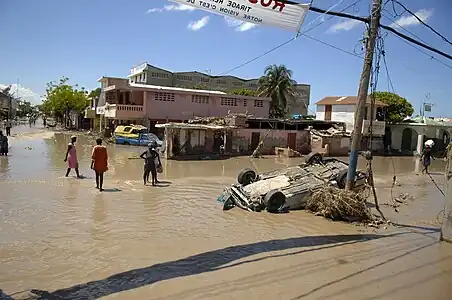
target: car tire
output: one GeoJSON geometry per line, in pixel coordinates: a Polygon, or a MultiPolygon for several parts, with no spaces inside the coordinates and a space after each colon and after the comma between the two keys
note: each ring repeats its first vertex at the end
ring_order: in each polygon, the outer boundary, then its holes
{"type": "Polygon", "coordinates": [[[130,145],[130,143],[126,141],[125,142],[124,140],[123,145],[130,145]]]}
{"type": "Polygon", "coordinates": [[[323,159],[321,154],[316,152],[312,152],[305,156],[305,162],[306,164],[310,164],[318,162],[322,162],[322,158],[323,159]]]}
{"type": "Polygon", "coordinates": [[[242,185],[247,185],[255,181],[255,180],[257,176],[256,172],[253,170],[248,168],[244,168],[238,175],[237,182],[242,185]]]}
{"type": "Polygon", "coordinates": [[[286,203],[286,196],[280,190],[276,189],[268,192],[264,197],[264,204],[268,212],[273,212],[271,213],[278,212],[286,203]]]}
{"type": "Polygon", "coordinates": [[[347,178],[348,170],[342,170],[337,174],[336,179],[337,184],[340,189],[345,189],[346,183],[347,178]]]}

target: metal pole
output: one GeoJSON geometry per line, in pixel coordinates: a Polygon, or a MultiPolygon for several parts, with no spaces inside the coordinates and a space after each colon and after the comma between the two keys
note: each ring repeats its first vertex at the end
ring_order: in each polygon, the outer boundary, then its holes
{"type": "Polygon", "coordinates": [[[374,51],[381,15],[382,0],[373,0],[370,25],[368,33],[369,34],[366,45],[366,53],[358,91],[358,96],[355,114],[355,121],[350,154],[349,161],[349,167],[347,175],[346,187],[347,191],[352,189],[356,173],[358,158],[358,153],[360,148],[364,115],[367,102],[369,85],[373,59],[374,51]]]}

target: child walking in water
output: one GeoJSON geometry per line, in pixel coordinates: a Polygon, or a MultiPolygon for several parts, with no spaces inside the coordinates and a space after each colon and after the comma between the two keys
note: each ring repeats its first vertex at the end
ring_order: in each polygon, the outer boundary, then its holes
{"type": "Polygon", "coordinates": [[[76,174],[77,178],[81,178],[78,167],[79,167],[78,162],[75,144],[77,137],[72,135],[71,139],[71,143],[69,143],[64,161],[68,163],[68,166],[67,171],[65,176],[68,177],[69,173],[70,173],[71,169],[75,169],[76,174]]]}
{"type": "Polygon", "coordinates": [[[96,188],[97,188],[101,191],[103,191],[103,179],[104,174],[108,169],[108,156],[106,147],[102,145],[102,139],[98,138],[96,142],[97,145],[93,147],[92,153],[92,157],[91,168],[95,171],[96,181],[96,188]]]}

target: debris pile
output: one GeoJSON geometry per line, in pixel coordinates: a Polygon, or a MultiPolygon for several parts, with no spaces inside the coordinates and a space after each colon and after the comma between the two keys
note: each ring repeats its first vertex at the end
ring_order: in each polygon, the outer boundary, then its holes
{"type": "Polygon", "coordinates": [[[228,115],[227,116],[217,117],[195,117],[192,119],[188,120],[188,123],[191,124],[214,125],[217,126],[226,126],[230,125],[230,119],[234,118],[235,117],[242,117],[247,118],[252,117],[252,115],[247,113],[228,113],[228,115]]]}
{"type": "Polygon", "coordinates": [[[317,191],[308,199],[306,209],[318,215],[334,220],[344,220],[354,222],[371,223],[375,221],[375,218],[372,214],[366,203],[367,193],[362,192],[358,193],[348,191],[330,186],[324,188],[317,191]]]}
{"type": "Polygon", "coordinates": [[[338,137],[336,136],[345,137],[350,137],[351,135],[352,134],[348,133],[345,131],[332,127],[327,130],[322,130],[312,129],[311,127],[310,131],[312,135],[322,137],[338,137]]]}

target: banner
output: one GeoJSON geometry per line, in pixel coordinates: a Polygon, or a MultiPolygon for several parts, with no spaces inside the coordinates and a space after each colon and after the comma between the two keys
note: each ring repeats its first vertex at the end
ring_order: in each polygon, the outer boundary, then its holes
{"type": "Polygon", "coordinates": [[[214,13],[245,22],[282,28],[292,31],[299,32],[300,28],[309,9],[310,4],[294,4],[279,0],[169,0],[169,1],[197,8],[206,11],[214,13]]]}

